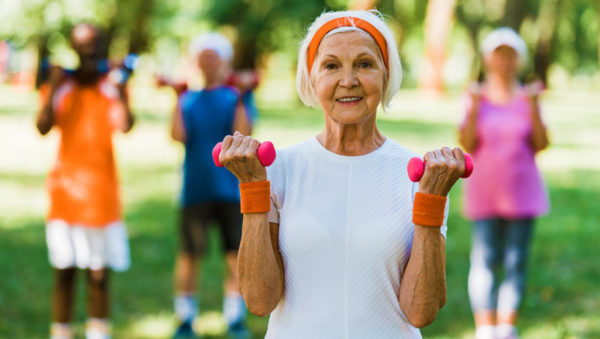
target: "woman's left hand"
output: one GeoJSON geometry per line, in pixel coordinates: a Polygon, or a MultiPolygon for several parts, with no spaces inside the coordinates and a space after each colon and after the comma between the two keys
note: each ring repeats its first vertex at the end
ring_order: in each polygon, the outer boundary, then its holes
{"type": "Polygon", "coordinates": [[[462,176],[465,171],[465,157],[461,148],[450,149],[448,146],[443,148],[427,152],[424,157],[425,163],[425,170],[423,176],[419,182],[419,192],[441,196],[446,196],[457,180],[462,176]]]}

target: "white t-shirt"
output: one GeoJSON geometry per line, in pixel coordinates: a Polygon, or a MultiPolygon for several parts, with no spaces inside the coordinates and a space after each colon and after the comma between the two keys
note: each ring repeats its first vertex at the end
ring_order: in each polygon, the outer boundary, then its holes
{"type": "MultiPolygon", "coordinates": [[[[421,338],[420,331],[407,321],[399,305],[398,298],[400,279],[409,258],[414,230],[412,219],[413,199],[419,185],[409,181],[406,168],[410,158],[418,155],[388,139],[376,151],[360,156],[343,156],[328,151],[314,138],[297,145],[278,151],[276,162],[268,168],[272,205],[268,221],[279,224],[279,244],[285,272],[285,295],[270,316],[266,338],[421,338]]],[[[447,204],[445,218],[441,233],[446,236],[447,204]]]]}

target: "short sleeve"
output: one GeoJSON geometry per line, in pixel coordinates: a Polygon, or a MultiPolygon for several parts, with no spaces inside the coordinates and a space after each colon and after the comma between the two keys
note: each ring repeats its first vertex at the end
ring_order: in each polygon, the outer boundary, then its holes
{"type": "Polygon", "coordinates": [[[252,91],[249,91],[241,95],[241,100],[246,112],[248,118],[251,124],[254,123],[258,116],[258,112],[255,101],[254,96],[252,91]]]}
{"type": "Polygon", "coordinates": [[[447,223],[449,212],[449,197],[448,197],[445,208],[443,225],[442,226],[440,230],[441,233],[444,238],[446,239],[447,235],[447,223]]]}
{"type": "Polygon", "coordinates": [[[188,119],[188,115],[193,109],[194,104],[197,99],[197,93],[189,91],[187,91],[180,95],[177,101],[177,114],[180,114],[181,119],[188,141],[193,135],[194,130],[187,128],[191,125],[188,119]]]}
{"type": "Polygon", "coordinates": [[[275,194],[271,193],[271,208],[268,214],[268,221],[271,223],[280,223],[279,209],[279,205],[277,196],[275,194]]]}
{"type": "MultiPolygon", "coordinates": [[[[43,97],[43,103],[45,104],[47,100],[51,100],[52,108],[54,116],[55,121],[55,125],[61,126],[63,122],[63,118],[66,113],[66,108],[71,104],[73,99],[72,95],[71,95],[75,87],[74,83],[71,81],[65,81],[56,89],[52,98],[50,98],[50,88],[48,85],[46,90],[46,94],[40,93],[43,97]]],[[[39,91],[42,91],[41,87],[39,91]]]]}
{"type": "Polygon", "coordinates": [[[271,166],[267,168],[268,178],[271,184],[270,193],[271,204],[271,208],[268,214],[268,221],[271,223],[280,223],[280,211],[283,205],[283,179],[281,175],[282,170],[281,168],[282,160],[279,153],[277,155],[278,158],[271,166]]]}
{"type": "Polygon", "coordinates": [[[127,113],[126,108],[123,103],[119,99],[119,91],[116,86],[107,80],[103,80],[100,84],[100,90],[102,94],[109,102],[108,111],[110,122],[111,129],[114,131],[120,129],[127,113]]]}

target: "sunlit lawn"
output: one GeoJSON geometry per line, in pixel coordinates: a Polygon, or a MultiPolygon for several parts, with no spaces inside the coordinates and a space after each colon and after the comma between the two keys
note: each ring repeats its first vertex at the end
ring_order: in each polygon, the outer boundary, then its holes
{"type": "MultiPolygon", "coordinates": [[[[600,189],[600,120],[598,96],[590,93],[549,93],[544,100],[544,113],[554,145],[538,157],[551,193],[552,212],[538,221],[531,259],[526,300],[519,325],[523,338],[600,338],[600,268],[598,261],[600,211],[598,204],[600,189]]],[[[125,219],[130,231],[133,266],[129,272],[112,275],[114,338],[166,338],[175,327],[172,312],[172,269],[176,247],[176,207],[180,181],[181,147],[168,139],[167,125],[173,97],[166,91],[143,90],[134,93],[134,103],[139,122],[131,134],[117,137],[115,141],[125,204],[125,219]]],[[[55,133],[44,139],[35,133],[33,122],[37,96],[0,86],[0,275],[0,338],[47,338],[52,271],[48,265],[44,236],[44,213],[47,203],[44,187],[45,176],[55,157],[57,141],[55,133]]],[[[410,91],[401,93],[390,113],[380,115],[380,127],[387,136],[419,152],[443,145],[455,145],[455,127],[462,115],[460,97],[455,95],[435,100],[410,91]]],[[[424,337],[459,338],[472,336],[473,328],[466,292],[470,227],[460,214],[461,194],[458,186],[452,191],[447,250],[448,302],[434,323],[423,331],[424,337]]],[[[291,82],[267,83],[260,92],[261,116],[255,135],[260,139],[270,139],[280,148],[314,136],[321,128],[321,114],[299,106],[292,97],[291,82]]],[[[201,313],[195,327],[207,337],[224,337],[224,324],[221,313],[223,268],[220,248],[212,245],[202,271],[201,286],[201,313]]],[[[84,287],[80,279],[76,316],[79,325],[85,320],[84,287]]],[[[268,320],[250,316],[249,323],[255,337],[262,337],[268,320]]],[[[82,324],[76,328],[82,334],[82,324]]]]}

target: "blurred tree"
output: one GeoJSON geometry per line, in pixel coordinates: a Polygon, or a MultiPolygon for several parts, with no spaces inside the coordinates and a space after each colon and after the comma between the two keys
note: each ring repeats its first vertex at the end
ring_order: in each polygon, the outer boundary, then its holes
{"type": "Polygon", "coordinates": [[[504,15],[501,21],[501,25],[512,28],[516,31],[519,31],[522,23],[529,11],[528,5],[532,1],[520,0],[504,0],[505,4],[504,15]]]}
{"type": "Polygon", "coordinates": [[[443,70],[446,54],[446,47],[455,7],[457,0],[430,0],[427,7],[427,12],[425,20],[425,59],[424,66],[419,83],[420,88],[429,92],[438,93],[442,92],[444,87],[443,80],[443,70]]]}
{"type": "MultiPolygon", "coordinates": [[[[165,1],[143,0],[0,0],[0,40],[8,40],[17,49],[33,44],[37,46],[40,59],[56,52],[56,47],[67,43],[68,33],[73,24],[84,21],[94,23],[105,29],[112,55],[123,56],[129,52],[140,53],[166,47],[177,49],[192,36],[210,26],[224,28],[235,41],[236,55],[235,68],[256,68],[263,56],[274,50],[282,49],[293,55],[297,50],[297,44],[310,22],[324,10],[341,10],[347,6],[376,7],[385,15],[397,38],[401,53],[417,58],[413,51],[401,48],[406,41],[410,41],[412,46],[418,46],[424,39],[428,65],[434,65],[435,74],[429,75],[432,86],[439,89],[446,42],[449,37],[452,14],[456,15],[456,25],[464,28],[475,52],[479,50],[478,43],[482,32],[504,25],[512,27],[522,33],[532,53],[531,68],[544,80],[552,67],[557,66],[572,74],[580,72],[597,72],[600,53],[600,31],[598,19],[600,15],[600,0],[405,0],[265,0],[261,1],[241,0],[179,0],[165,1]],[[169,44],[158,44],[167,39],[169,44]]],[[[479,67],[476,58],[471,70],[472,76],[476,77],[479,67]]],[[[410,69],[409,59],[402,55],[406,68],[410,69]]]]}
{"type": "Polygon", "coordinates": [[[552,52],[551,57],[553,62],[558,64],[570,73],[588,72],[593,72],[598,70],[598,38],[600,30],[600,18],[598,15],[598,0],[593,1],[585,0],[560,0],[556,11],[557,15],[555,25],[556,35],[555,40],[552,40],[551,45],[552,52]]]}
{"type": "MultiPolygon", "coordinates": [[[[596,44],[597,42],[597,52],[598,50],[597,56],[597,60],[599,60],[600,62],[600,27],[598,27],[600,24],[600,23],[596,22],[596,31],[597,39],[596,44]]],[[[595,0],[594,3],[596,10],[596,18],[600,18],[600,0],[595,0]]]]}
{"type": "Polygon", "coordinates": [[[345,1],[323,0],[306,1],[302,0],[267,0],[263,1],[235,0],[208,0],[204,17],[214,25],[219,26],[225,25],[231,28],[236,35],[235,44],[234,69],[253,69],[258,67],[262,56],[289,43],[288,38],[300,38],[312,20],[325,10],[342,10],[345,6],[345,1]]]}
{"type": "Polygon", "coordinates": [[[537,78],[545,83],[547,83],[548,70],[552,60],[552,46],[556,36],[557,20],[558,9],[560,2],[559,0],[546,0],[541,3],[536,22],[538,31],[538,35],[533,58],[533,63],[534,77],[537,78]]]}
{"type": "MultiPolygon", "coordinates": [[[[600,32],[598,20],[600,16],[600,0],[589,1],[585,0],[487,0],[460,0],[456,10],[458,24],[466,28],[474,51],[478,51],[480,34],[482,29],[492,29],[502,26],[508,26],[524,34],[524,38],[532,51],[531,66],[532,73],[528,76],[541,79],[546,83],[550,67],[554,64],[559,65],[571,73],[582,71],[595,72],[600,54],[599,44],[600,38],[600,32]],[[523,32],[526,20],[529,23],[523,32]]],[[[472,64],[471,74],[473,79],[480,73],[480,61],[477,57],[472,64]]]]}
{"type": "MultiPolygon", "coordinates": [[[[499,14],[497,13],[502,6],[493,7],[491,11],[485,0],[462,0],[457,4],[456,11],[456,15],[458,24],[463,26],[467,30],[467,35],[472,46],[474,58],[471,64],[470,74],[469,78],[472,80],[481,80],[482,73],[481,70],[481,61],[479,55],[480,44],[479,37],[481,30],[486,27],[494,27],[499,25],[498,19],[504,17],[504,12],[499,14]]],[[[517,25],[515,20],[511,20],[513,25],[517,25]]],[[[509,8],[508,1],[505,8],[509,8]]]]}
{"type": "Polygon", "coordinates": [[[116,36],[127,41],[127,53],[133,53],[137,54],[145,52],[149,49],[151,36],[151,29],[150,22],[153,16],[161,14],[154,12],[155,4],[155,0],[119,0],[114,2],[113,14],[108,21],[107,33],[109,45],[116,36]]]}
{"type": "Polygon", "coordinates": [[[179,3],[157,6],[158,2],[151,0],[25,0],[18,1],[6,0],[0,0],[0,21],[4,23],[0,27],[0,39],[9,39],[16,47],[23,47],[29,44],[34,44],[38,50],[38,71],[37,82],[41,81],[41,70],[42,62],[49,56],[56,45],[68,43],[70,28],[75,24],[82,22],[87,22],[97,25],[106,32],[105,41],[105,54],[108,55],[108,51],[115,41],[117,42],[115,51],[117,56],[123,56],[128,53],[142,53],[148,51],[157,36],[168,32],[159,32],[155,27],[154,21],[160,24],[164,19],[178,10],[179,3]]]}

